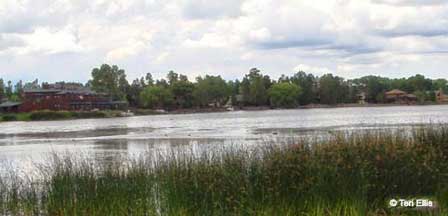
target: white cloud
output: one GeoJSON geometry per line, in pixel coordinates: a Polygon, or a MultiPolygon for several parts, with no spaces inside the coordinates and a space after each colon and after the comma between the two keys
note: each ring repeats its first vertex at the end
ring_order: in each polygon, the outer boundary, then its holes
{"type": "MultiPolygon", "coordinates": [[[[429,76],[440,76],[448,64],[445,59],[448,54],[448,1],[436,0],[231,0],[225,1],[183,0],[32,0],[1,0],[0,5],[0,68],[8,70],[8,74],[0,70],[0,77],[5,76],[29,79],[30,70],[43,77],[53,77],[62,68],[52,62],[64,62],[64,68],[74,68],[73,77],[84,81],[89,74],[90,69],[103,63],[117,64],[126,69],[131,79],[147,72],[162,73],[172,69],[191,76],[206,73],[220,74],[229,79],[240,78],[250,67],[258,67],[273,77],[290,72],[292,68],[320,74],[332,72],[344,76],[356,76],[371,73],[392,76],[408,75],[414,73],[425,73],[429,76]],[[23,66],[39,64],[39,68],[23,66]]],[[[67,77],[60,74],[60,79],[67,77]]]]}
{"type": "Polygon", "coordinates": [[[304,64],[300,64],[295,67],[294,67],[293,71],[295,72],[304,71],[308,73],[312,73],[320,76],[321,75],[327,74],[329,73],[333,73],[333,71],[328,68],[324,67],[314,66],[304,64]]]}

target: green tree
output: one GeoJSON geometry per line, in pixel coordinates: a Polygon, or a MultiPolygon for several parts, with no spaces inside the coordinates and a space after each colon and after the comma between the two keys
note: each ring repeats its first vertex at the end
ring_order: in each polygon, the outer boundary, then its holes
{"type": "Polygon", "coordinates": [[[11,82],[10,79],[7,83],[7,86],[5,88],[5,94],[7,98],[11,98],[13,94],[12,80],[11,82]]]}
{"type": "Polygon", "coordinates": [[[247,105],[252,105],[259,106],[266,105],[268,97],[267,91],[267,87],[270,87],[272,84],[270,78],[267,76],[263,76],[257,68],[252,68],[249,72],[249,74],[246,74],[242,82],[240,91],[243,97],[244,103],[247,105]]]}
{"type": "Polygon", "coordinates": [[[418,103],[422,104],[426,101],[427,97],[427,94],[426,96],[425,92],[419,90],[417,91],[416,91],[413,93],[417,98],[418,103]]]}
{"type": "Polygon", "coordinates": [[[4,80],[2,79],[0,79],[0,104],[3,99],[4,97],[5,99],[5,89],[4,80]]]}
{"type": "Polygon", "coordinates": [[[173,93],[175,100],[176,106],[182,108],[191,108],[193,105],[193,98],[194,84],[189,81],[188,80],[185,75],[185,78],[183,75],[179,76],[184,78],[178,80],[178,81],[173,82],[170,87],[172,93],[173,93]]]}
{"type": "Polygon", "coordinates": [[[377,95],[382,94],[390,88],[390,81],[389,79],[377,76],[366,76],[361,78],[352,81],[356,86],[360,88],[359,90],[364,92],[366,95],[366,100],[371,103],[380,103],[384,100],[382,98],[377,95]],[[383,100],[381,101],[377,100],[379,99],[383,100]]]}
{"type": "Polygon", "coordinates": [[[124,69],[119,69],[117,65],[110,66],[107,64],[103,64],[98,68],[94,68],[91,74],[92,78],[89,82],[89,84],[93,90],[110,95],[113,99],[118,100],[125,100],[126,92],[129,86],[129,84],[126,79],[126,75],[124,69]]]}
{"type": "Polygon", "coordinates": [[[171,85],[176,82],[177,82],[179,78],[179,74],[178,74],[173,71],[169,71],[167,75],[168,84],[171,85]]]}
{"type": "Polygon", "coordinates": [[[147,73],[145,76],[145,84],[150,86],[154,84],[154,80],[152,75],[151,73],[147,73]]]}
{"type": "Polygon", "coordinates": [[[445,92],[448,92],[448,81],[445,79],[436,79],[438,80],[434,80],[432,86],[433,87],[432,90],[437,91],[437,90],[441,90],[445,92]]]}
{"type": "Polygon", "coordinates": [[[268,91],[271,103],[271,105],[275,107],[292,108],[297,106],[298,104],[298,100],[299,96],[301,93],[301,88],[295,84],[286,82],[281,82],[283,83],[279,83],[272,85],[272,87],[268,91]]]}
{"type": "Polygon", "coordinates": [[[163,87],[157,86],[147,86],[140,94],[140,100],[142,104],[143,107],[148,108],[166,108],[170,106],[172,104],[173,100],[173,96],[169,89],[163,87]]]}
{"type": "Polygon", "coordinates": [[[145,88],[144,83],[142,84],[139,79],[135,79],[130,86],[127,92],[126,93],[127,100],[131,106],[136,107],[140,105],[140,94],[143,90],[145,88]]]}
{"type": "Polygon", "coordinates": [[[409,87],[408,92],[420,91],[424,92],[430,90],[432,87],[432,82],[431,80],[424,77],[423,75],[418,74],[414,76],[408,78],[407,82],[409,87]]]}
{"type": "Polygon", "coordinates": [[[348,91],[348,87],[345,82],[343,78],[336,76],[331,75],[333,74],[324,74],[319,80],[320,92],[320,102],[323,104],[328,104],[333,105],[339,103],[345,103],[347,100],[348,91]]]}
{"type": "Polygon", "coordinates": [[[193,93],[197,106],[207,106],[212,103],[216,106],[224,103],[227,98],[230,94],[229,89],[226,83],[227,82],[220,77],[222,76],[212,76],[206,75],[204,78],[200,77],[197,78],[196,88],[195,88],[193,93]]]}
{"type": "Polygon", "coordinates": [[[302,91],[302,94],[300,94],[298,100],[301,105],[311,104],[316,102],[317,95],[316,84],[316,78],[311,74],[307,74],[302,71],[297,72],[299,73],[294,74],[294,76],[290,78],[291,82],[301,87],[302,91]]]}

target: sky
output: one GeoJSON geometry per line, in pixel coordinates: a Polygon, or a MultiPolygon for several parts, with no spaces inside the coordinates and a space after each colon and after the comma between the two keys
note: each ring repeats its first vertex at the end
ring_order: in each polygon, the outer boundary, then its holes
{"type": "Polygon", "coordinates": [[[282,74],[291,75],[300,70],[318,75],[330,73],[347,78],[353,78],[369,75],[377,75],[391,77],[407,77],[418,73],[433,78],[448,78],[448,0],[219,0],[0,0],[0,77],[7,80],[20,80],[29,81],[38,78],[42,81],[75,81],[84,82],[88,80],[92,69],[104,63],[117,65],[126,70],[129,81],[150,71],[156,79],[164,77],[169,70],[188,75],[191,80],[200,75],[220,75],[226,79],[242,78],[251,68],[256,67],[275,79],[282,74]]]}

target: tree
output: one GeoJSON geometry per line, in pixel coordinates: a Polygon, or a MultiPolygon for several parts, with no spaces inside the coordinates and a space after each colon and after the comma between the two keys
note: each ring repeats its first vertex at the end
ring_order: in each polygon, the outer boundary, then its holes
{"type": "Polygon", "coordinates": [[[448,92],[448,81],[445,79],[436,79],[438,80],[434,80],[432,86],[433,88],[431,89],[435,91],[437,90],[441,90],[445,92],[448,92]]]}
{"type": "Polygon", "coordinates": [[[0,104],[1,102],[5,96],[5,88],[3,79],[0,79],[0,104]]]}
{"type": "Polygon", "coordinates": [[[273,85],[268,91],[270,99],[271,105],[275,107],[292,108],[297,106],[298,104],[298,98],[301,93],[301,88],[295,84],[286,82],[281,82],[283,83],[278,83],[273,85]]]}
{"type": "Polygon", "coordinates": [[[243,96],[243,101],[244,99],[245,104],[259,106],[267,104],[268,95],[267,94],[267,87],[271,86],[272,84],[268,76],[263,76],[257,68],[252,68],[249,72],[249,74],[246,74],[242,82],[240,91],[243,96]]]}
{"type": "Polygon", "coordinates": [[[135,79],[130,86],[127,92],[126,91],[126,96],[128,101],[131,106],[136,107],[140,105],[140,94],[143,90],[145,88],[144,83],[142,84],[139,79],[135,79]]]}
{"type": "Polygon", "coordinates": [[[169,89],[163,87],[155,86],[147,86],[140,94],[140,100],[142,104],[143,107],[148,108],[166,108],[172,104],[173,100],[173,96],[169,89]]]}
{"type": "Polygon", "coordinates": [[[7,86],[5,88],[5,94],[7,98],[11,98],[12,94],[13,96],[13,90],[12,83],[10,80],[7,82],[7,86]]]}
{"type": "Polygon", "coordinates": [[[195,88],[193,93],[196,103],[196,105],[201,106],[207,106],[211,103],[213,103],[215,107],[222,103],[226,100],[230,93],[229,89],[225,81],[219,76],[212,76],[206,75],[204,78],[200,77],[197,78],[196,88],[195,88]]]}
{"type": "Polygon", "coordinates": [[[108,64],[104,64],[99,68],[94,68],[92,71],[92,80],[89,81],[89,85],[91,86],[92,90],[110,95],[113,99],[117,100],[121,100],[125,99],[126,92],[129,85],[126,79],[126,75],[124,69],[119,69],[117,65],[109,66],[108,64]]]}
{"type": "MultiPolygon", "coordinates": [[[[175,99],[175,102],[177,107],[186,108],[191,108],[193,105],[193,98],[194,84],[188,81],[188,80],[185,75],[185,78],[179,79],[179,80],[172,83],[170,87],[171,91],[172,92],[175,99]]],[[[183,76],[182,74],[181,77],[183,76]]]]}
{"type": "Polygon", "coordinates": [[[384,100],[378,95],[382,94],[390,88],[389,85],[390,82],[389,79],[380,77],[378,76],[366,76],[361,78],[353,80],[352,82],[356,84],[360,89],[362,91],[367,94],[366,95],[366,100],[369,102],[374,103],[378,103],[383,101],[379,101],[379,99],[384,100]]]}
{"type": "Polygon", "coordinates": [[[414,76],[408,78],[407,82],[409,87],[408,92],[420,91],[424,92],[431,89],[432,87],[432,82],[430,79],[426,79],[423,75],[418,74],[414,76]]]}
{"type": "Polygon", "coordinates": [[[154,81],[151,73],[147,73],[145,76],[145,80],[146,82],[145,84],[150,86],[154,84],[154,81]]]}
{"type": "Polygon", "coordinates": [[[17,82],[14,88],[14,94],[17,98],[21,98],[23,91],[23,81],[21,80],[17,82]]]}
{"type": "Polygon", "coordinates": [[[36,89],[40,88],[39,82],[38,79],[36,79],[32,82],[29,82],[25,83],[24,87],[22,88],[27,89],[36,89]]]}
{"type": "Polygon", "coordinates": [[[302,71],[300,71],[293,75],[295,76],[288,78],[292,81],[291,82],[301,87],[302,90],[302,94],[300,94],[298,100],[301,105],[304,105],[314,103],[317,97],[316,86],[316,78],[311,74],[307,74],[302,71]]]}
{"type": "Polygon", "coordinates": [[[167,75],[168,84],[171,85],[175,82],[178,81],[179,77],[179,75],[173,71],[169,71],[167,75]]]}
{"type": "Polygon", "coordinates": [[[343,78],[336,76],[331,75],[333,74],[324,74],[319,80],[320,92],[320,102],[323,104],[329,104],[333,105],[339,103],[343,103],[347,101],[348,90],[348,86],[344,82],[343,78]]]}

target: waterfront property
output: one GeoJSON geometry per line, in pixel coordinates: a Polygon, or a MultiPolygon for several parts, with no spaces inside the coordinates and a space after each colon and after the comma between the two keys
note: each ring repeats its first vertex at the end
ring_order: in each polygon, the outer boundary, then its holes
{"type": "Polygon", "coordinates": [[[101,94],[84,87],[57,85],[47,85],[42,88],[32,89],[25,89],[22,94],[22,103],[18,106],[17,111],[22,112],[29,112],[39,110],[47,110],[58,111],[62,110],[79,111],[88,111],[96,109],[103,110],[108,109],[112,110],[117,109],[125,109],[127,104],[126,102],[120,101],[114,101],[105,94],[101,94]]]}
{"type": "Polygon", "coordinates": [[[448,96],[444,94],[443,90],[441,89],[435,92],[436,96],[436,102],[439,103],[448,103],[448,96]]]}
{"type": "Polygon", "coordinates": [[[412,94],[407,94],[409,93],[396,89],[395,89],[385,93],[385,97],[386,101],[390,103],[405,104],[414,104],[417,102],[417,98],[416,96],[412,94]]]}
{"type": "Polygon", "coordinates": [[[20,102],[6,101],[5,101],[0,104],[0,113],[3,112],[18,112],[19,110],[19,108],[21,104],[20,102]]]}

